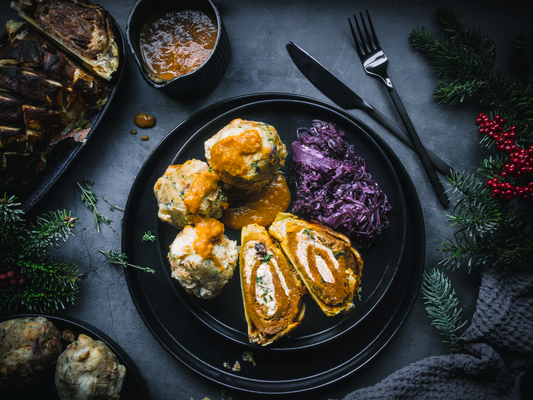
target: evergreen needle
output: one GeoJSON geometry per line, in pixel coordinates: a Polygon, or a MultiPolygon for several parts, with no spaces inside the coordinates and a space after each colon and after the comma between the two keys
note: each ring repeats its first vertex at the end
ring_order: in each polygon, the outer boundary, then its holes
{"type": "Polygon", "coordinates": [[[132,264],[127,262],[127,256],[125,253],[121,253],[115,250],[113,250],[106,252],[102,250],[98,250],[103,254],[104,254],[109,262],[113,264],[120,265],[124,267],[131,267],[139,269],[149,273],[156,273],[153,269],[146,267],[140,267],[142,266],[132,264]]]}
{"type": "Polygon", "coordinates": [[[439,334],[451,353],[455,353],[459,351],[461,347],[460,342],[464,339],[464,335],[458,335],[457,333],[466,323],[466,321],[460,321],[460,315],[462,310],[457,308],[459,301],[455,296],[456,292],[452,288],[449,280],[440,270],[434,269],[429,273],[425,272],[422,286],[422,290],[426,306],[426,310],[431,321],[431,324],[435,326],[439,334]]]}

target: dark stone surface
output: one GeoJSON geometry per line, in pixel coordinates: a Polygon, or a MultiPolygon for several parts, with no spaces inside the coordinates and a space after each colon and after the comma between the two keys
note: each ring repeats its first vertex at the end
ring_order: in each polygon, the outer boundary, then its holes
{"type": "MultiPolygon", "coordinates": [[[[362,97],[399,124],[400,120],[382,83],[366,74],[354,49],[347,18],[360,10],[369,9],[380,41],[390,61],[389,73],[424,144],[459,171],[475,171],[485,153],[478,143],[480,137],[473,122],[479,112],[488,110],[474,101],[457,107],[441,106],[431,96],[439,79],[424,56],[410,47],[408,37],[413,28],[424,26],[438,33],[435,9],[446,4],[458,10],[469,26],[487,32],[496,42],[499,67],[510,69],[515,65],[509,53],[517,33],[526,33],[532,25],[532,15],[519,7],[520,2],[452,1],[347,1],[267,0],[261,1],[217,0],[217,4],[228,32],[232,50],[232,57],[226,74],[215,89],[197,98],[180,99],[151,88],[144,82],[129,52],[121,85],[108,114],[81,154],[51,193],[46,196],[28,217],[53,210],[69,210],[80,219],[75,234],[57,254],[81,267],[83,278],[77,303],[63,312],[93,325],[114,339],[130,356],[143,374],[153,399],[217,399],[222,397],[222,387],[199,376],[166,352],[144,324],[133,303],[121,268],[109,264],[98,250],[119,250],[121,246],[121,211],[111,212],[103,201],[98,205],[113,221],[112,225],[117,234],[103,225],[99,234],[95,230],[92,214],[81,201],[77,183],[85,177],[95,182],[93,191],[119,206],[124,206],[138,171],[157,144],[177,125],[195,112],[221,100],[245,94],[264,92],[283,92],[309,96],[330,103],[328,99],[306,79],[292,62],[285,48],[286,42],[293,41],[309,52],[362,97]],[[139,112],[155,115],[157,122],[154,128],[143,130],[134,125],[133,116],[139,112]],[[150,136],[148,141],[140,140],[143,135],[150,136]],[[131,129],[135,129],[140,133],[131,136],[131,129]]],[[[447,350],[427,318],[420,295],[407,320],[385,349],[362,370],[320,394],[320,398],[340,398],[355,389],[376,384],[391,373],[425,357],[446,354],[447,350]]],[[[414,152],[360,110],[352,110],[353,114],[365,122],[387,141],[402,161],[416,186],[426,222],[426,270],[436,267],[442,259],[438,241],[453,235],[453,230],[446,226],[446,217],[414,152]]],[[[467,319],[473,314],[479,282],[478,270],[449,272],[467,319]]],[[[125,32],[127,18],[134,1],[110,1],[100,0],[100,4],[108,9],[125,32]]],[[[2,21],[16,17],[7,0],[1,0],[0,11],[2,21]]],[[[255,397],[227,389],[224,396],[236,399],[246,399],[255,397]]]]}

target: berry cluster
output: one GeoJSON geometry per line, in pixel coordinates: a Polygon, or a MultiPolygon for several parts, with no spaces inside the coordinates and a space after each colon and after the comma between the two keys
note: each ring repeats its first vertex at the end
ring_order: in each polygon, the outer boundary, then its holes
{"type": "Polygon", "coordinates": [[[486,134],[494,140],[494,144],[498,150],[505,152],[509,158],[509,162],[505,164],[500,174],[502,178],[511,178],[516,184],[514,185],[509,182],[504,182],[496,178],[487,180],[487,186],[492,187],[492,196],[503,199],[510,200],[516,198],[533,199],[533,180],[521,185],[517,184],[521,181],[526,182],[525,178],[529,176],[533,177],[533,144],[526,149],[520,148],[514,143],[517,136],[517,128],[514,124],[510,126],[504,131],[507,122],[505,118],[497,115],[491,120],[486,114],[480,113],[475,122],[479,127],[479,133],[486,134]]]}
{"type": "Polygon", "coordinates": [[[8,284],[12,286],[18,285],[21,286],[25,285],[26,281],[26,278],[22,275],[17,275],[14,270],[10,270],[10,271],[2,273],[0,273],[0,288],[2,288],[8,285],[8,284]]]}

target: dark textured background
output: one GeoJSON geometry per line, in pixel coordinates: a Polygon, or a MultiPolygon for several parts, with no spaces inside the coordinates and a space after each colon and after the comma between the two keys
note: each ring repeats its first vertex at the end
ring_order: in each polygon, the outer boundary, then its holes
{"type": "MultiPolygon", "coordinates": [[[[83,278],[77,303],[63,312],[89,323],[112,337],[129,355],[143,374],[153,399],[219,399],[223,388],[197,375],[165,351],[143,323],[131,299],[121,268],[110,265],[97,250],[121,249],[121,212],[111,213],[105,203],[100,203],[101,210],[114,220],[113,227],[119,234],[102,225],[100,234],[96,233],[91,213],[80,200],[80,192],[76,183],[86,177],[95,182],[93,190],[119,206],[124,206],[137,173],[154,148],[178,124],[197,111],[216,102],[240,95],[262,92],[283,92],[309,96],[330,103],[296,68],[285,49],[286,42],[292,41],[300,45],[362,97],[399,124],[400,120],[382,83],[365,74],[354,48],[346,17],[368,8],[372,16],[381,44],[390,60],[389,73],[424,144],[459,171],[475,171],[484,156],[474,122],[479,111],[490,111],[475,102],[454,107],[440,105],[431,97],[438,79],[424,55],[413,50],[408,43],[408,37],[413,28],[425,26],[437,34],[440,30],[434,14],[438,7],[448,5],[458,10],[469,26],[486,32],[495,40],[498,52],[498,66],[513,71],[515,63],[511,55],[512,41],[518,33],[526,33],[532,25],[532,15],[521,6],[525,2],[437,1],[351,1],[266,0],[260,1],[217,0],[217,5],[224,21],[231,43],[232,55],[228,70],[219,85],[210,92],[196,99],[179,99],[150,88],[143,80],[129,53],[121,85],[108,114],[79,157],[56,186],[30,214],[27,219],[45,211],[67,209],[80,219],[75,234],[58,253],[81,267],[83,278]],[[144,131],[135,127],[132,117],[140,111],[156,116],[157,125],[144,131]],[[144,133],[151,138],[147,141],[140,141],[144,133]],[[129,134],[132,128],[140,132],[135,136],[129,134]]],[[[407,320],[388,346],[362,370],[332,387],[330,393],[319,398],[340,398],[354,389],[376,384],[391,373],[425,357],[446,354],[447,350],[427,318],[422,297],[419,296],[407,320]]],[[[437,250],[439,240],[453,235],[453,230],[447,227],[445,212],[440,206],[415,154],[362,111],[352,110],[353,114],[370,126],[396,151],[415,184],[423,210],[426,226],[426,270],[436,267],[443,257],[437,250]]],[[[466,268],[450,273],[466,318],[470,318],[474,310],[479,282],[479,271],[475,269],[469,274],[466,268]]],[[[128,14],[134,1],[103,1],[99,4],[108,9],[125,33],[128,14]]],[[[1,0],[0,5],[1,20],[17,17],[9,7],[9,1],[1,0]]],[[[239,400],[254,397],[227,390],[225,394],[239,400]]]]}

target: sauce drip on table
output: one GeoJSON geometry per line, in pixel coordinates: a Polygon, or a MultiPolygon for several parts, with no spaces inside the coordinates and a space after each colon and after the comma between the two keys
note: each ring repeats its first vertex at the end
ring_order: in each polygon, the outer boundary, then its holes
{"type": "Polygon", "coordinates": [[[218,33],[218,29],[215,18],[199,10],[186,10],[163,12],[156,12],[148,16],[141,29],[140,36],[140,47],[145,65],[153,74],[162,79],[167,80],[189,73],[201,66],[210,55],[215,45],[218,33]]]}
{"type": "Polygon", "coordinates": [[[156,121],[154,116],[152,115],[148,115],[144,113],[137,113],[134,117],[134,122],[138,127],[143,128],[150,128],[154,126],[156,121]]]}

